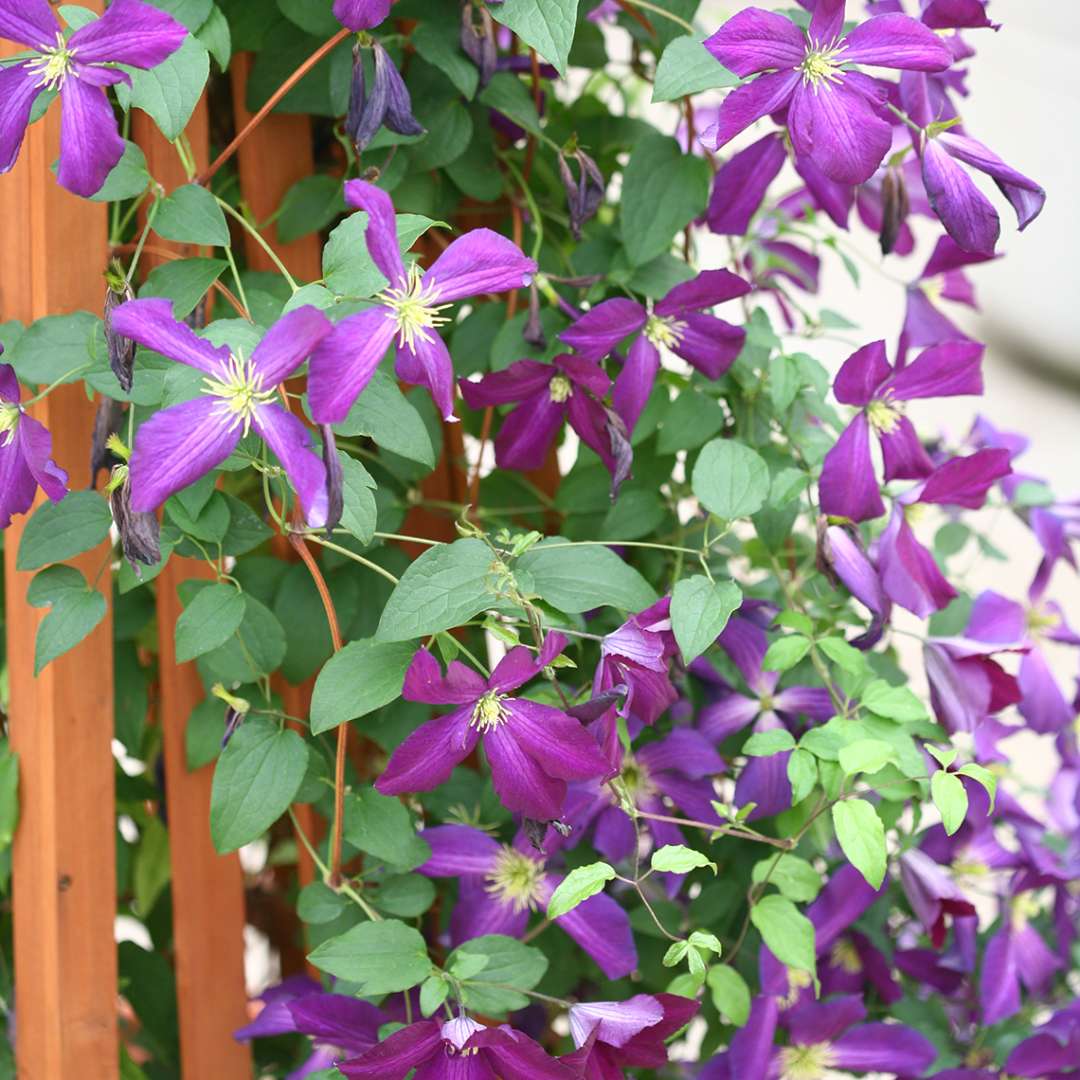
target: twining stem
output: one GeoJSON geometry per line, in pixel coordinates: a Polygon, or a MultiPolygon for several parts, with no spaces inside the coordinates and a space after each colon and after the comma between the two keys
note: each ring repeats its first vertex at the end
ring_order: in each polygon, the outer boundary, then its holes
{"type": "MultiPolygon", "coordinates": [[[[233,217],[241,226],[261,247],[287,282],[294,293],[299,290],[299,286],[270,244],[264,239],[256,228],[240,213],[224,200],[215,196],[216,201],[223,211],[233,217]]],[[[226,246],[226,253],[229,254],[229,250],[226,246]]]]}
{"type": "MultiPolygon", "coordinates": [[[[244,288],[236,262],[230,245],[226,245],[224,251],[236,286],[240,301],[246,311],[250,311],[244,288]]],[[[250,322],[250,314],[248,318],[250,322]]]]}
{"type": "MultiPolygon", "coordinates": [[[[305,833],[301,824],[291,805],[288,812],[296,833],[312,860],[323,874],[324,878],[329,878],[330,871],[305,833]]],[[[337,890],[351,899],[359,906],[372,921],[382,921],[382,915],[375,909],[355,890],[343,880],[337,885],[337,890]]]]}
{"type": "Polygon", "coordinates": [[[758,832],[722,823],[710,823],[681,817],[671,816],[636,810],[637,817],[673,824],[702,829],[712,833],[718,833],[765,844],[785,850],[790,850],[795,846],[791,838],[774,838],[758,832]]]}
{"type": "Polygon", "coordinates": [[[204,186],[237,151],[242,144],[288,92],[324,57],[352,32],[344,28],[312,53],[278,88],[238,134],[234,138],[209,167],[195,178],[195,182],[204,186]]]}
{"type": "Polygon", "coordinates": [[[70,370],[51,383],[32,397],[22,403],[24,407],[31,406],[44,398],[60,385],[75,376],[80,374],[92,366],[90,362],[85,362],[70,370]]]}
{"type": "MultiPolygon", "coordinates": [[[[342,723],[337,730],[334,788],[334,812],[332,828],[331,857],[327,883],[333,888],[338,888],[342,885],[341,874],[344,816],[345,767],[348,729],[346,724],[342,723]]],[[[342,641],[336,610],[326,582],[302,535],[290,531],[285,534],[289,541],[307,567],[323,604],[335,654],[342,650],[342,641]]]]}
{"type": "MultiPolygon", "coordinates": [[[[370,560],[342,546],[335,544],[317,535],[298,533],[294,535],[304,537],[326,548],[351,559],[382,576],[396,586],[399,579],[389,571],[370,560]]],[[[294,534],[290,533],[290,540],[294,534]]]]}
{"type": "Polygon", "coordinates": [[[160,202],[156,197],[148,212],[146,221],[141,232],[133,254],[132,261],[128,269],[126,277],[126,285],[131,286],[143,250],[150,232],[160,202]]]}

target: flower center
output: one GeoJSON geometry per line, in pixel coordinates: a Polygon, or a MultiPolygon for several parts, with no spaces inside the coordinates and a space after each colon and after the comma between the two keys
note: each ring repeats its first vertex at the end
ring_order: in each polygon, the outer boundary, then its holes
{"type": "Polygon", "coordinates": [[[1027,629],[1031,637],[1036,638],[1040,637],[1043,631],[1054,629],[1060,624],[1061,620],[1059,615],[1045,608],[1038,606],[1033,606],[1027,610],[1025,620],[1027,629]]]}
{"type": "Polygon", "coordinates": [[[819,1080],[834,1063],[835,1057],[830,1046],[824,1042],[802,1046],[789,1046],[780,1051],[782,1080],[819,1080]]]}
{"type": "Polygon", "coordinates": [[[504,846],[497,857],[492,873],[486,879],[485,890],[503,904],[511,904],[517,913],[529,909],[535,909],[541,897],[541,887],[545,864],[526,855],[508,846],[504,846]]]}
{"type": "Polygon", "coordinates": [[[866,409],[867,417],[872,428],[879,434],[888,435],[894,433],[900,423],[903,413],[901,406],[886,399],[877,399],[870,402],[866,409]]]}
{"type": "Polygon", "coordinates": [[[620,774],[620,779],[628,795],[637,803],[638,797],[647,796],[654,793],[656,789],[645,766],[628,754],[624,759],[620,774]]]}
{"type": "Polygon", "coordinates": [[[68,49],[63,34],[58,31],[56,35],[56,48],[43,50],[39,57],[29,62],[26,66],[28,70],[39,76],[37,86],[54,90],[61,88],[67,76],[73,74],[78,77],[73,68],[73,61],[76,50],[68,49]]]}
{"type": "Polygon", "coordinates": [[[1025,928],[1030,920],[1040,914],[1042,907],[1033,893],[1027,892],[1018,896],[1012,901],[1010,915],[1012,926],[1019,931],[1025,928]]]}
{"type": "Polygon", "coordinates": [[[241,425],[244,437],[249,433],[251,422],[259,407],[269,402],[274,397],[275,389],[263,390],[264,376],[256,372],[251,361],[244,358],[242,352],[230,355],[225,374],[220,378],[204,377],[204,393],[221,399],[220,410],[228,415],[230,429],[241,425]]]}
{"type": "Polygon", "coordinates": [[[507,717],[506,712],[501,703],[504,698],[494,691],[488,691],[477,701],[469,724],[483,733],[498,727],[506,721],[507,717]]]}
{"type": "Polygon", "coordinates": [[[549,388],[550,401],[560,404],[568,400],[572,395],[572,385],[569,379],[565,376],[561,374],[557,374],[550,379],[549,388]]]}
{"type": "Polygon", "coordinates": [[[429,279],[425,280],[422,269],[414,262],[409,268],[407,280],[404,285],[386,289],[375,298],[390,310],[390,316],[396,323],[399,345],[413,349],[417,338],[427,341],[431,340],[430,329],[449,322],[449,317],[438,314],[451,304],[436,304],[439,294],[435,283],[429,279]]]}
{"type": "Polygon", "coordinates": [[[830,954],[830,958],[833,964],[850,974],[859,974],[862,970],[862,963],[854,943],[849,938],[841,938],[833,947],[830,954]]]}
{"type": "Polygon", "coordinates": [[[0,446],[8,446],[14,438],[21,413],[19,406],[14,403],[0,403],[0,446]]]}
{"type": "Polygon", "coordinates": [[[650,315],[644,331],[646,337],[654,346],[672,349],[680,343],[687,328],[686,322],[677,319],[673,316],[665,317],[650,315]]]}
{"type": "Polygon", "coordinates": [[[842,70],[836,58],[846,49],[846,45],[833,43],[828,45],[811,41],[803,61],[800,66],[804,83],[808,83],[817,91],[823,82],[838,83],[842,80],[842,70]]]}
{"type": "Polygon", "coordinates": [[[790,1007],[798,1002],[801,991],[811,986],[813,982],[813,978],[810,973],[802,969],[788,968],[787,972],[788,980],[788,992],[781,1000],[781,1007],[786,1008],[790,1007]]]}

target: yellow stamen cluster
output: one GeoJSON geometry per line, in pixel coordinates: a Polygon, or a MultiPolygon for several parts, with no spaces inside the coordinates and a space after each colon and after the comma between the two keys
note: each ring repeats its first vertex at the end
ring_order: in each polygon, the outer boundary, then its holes
{"type": "Polygon", "coordinates": [[[788,992],[781,1000],[782,1007],[787,1008],[796,1004],[799,999],[801,991],[813,985],[813,976],[805,970],[788,967],[787,971],[788,983],[788,992]]]}
{"type": "Polygon", "coordinates": [[[872,400],[867,407],[866,412],[869,423],[876,432],[887,435],[894,433],[899,426],[903,413],[901,405],[886,398],[872,400]]]}
{"type": "Polygon", "coordinates": [[[570,380],[565,376],[561,374],[557,374],[550,379],[549,388],[549,392],[550,400],[554,403],[560,404],[565,402],[571,397],[573,392],[570,380]]]}
{"type": "Polygon", "coordinates": [[[644,330],[645,337],[657,348],[662,348],[672,349],[680,343],[687,328],[686,322],[677,319],[673,316],[663,317],[650,314],[644,330]]]}
{"type": "Polygon", "coordinates": [[[486,879],[485,890],[503,904],[512,904],[515,911],[519,912],[529,909],[535,910],[540,900],[544,869],[544,863],[528,856],[505,844],[497,857],[492,873],[486,879]]]}
{"type": "Polygon", "coordinates": [[[439,313],[451,304],[438,304],[439,289],[430,278],[425,278],[420,267],[414,263],[409,266],[407,280],[402,286],[390,286],[375,298],[389,310],[388,316],[395,321],[399,345],[413,349],[418,338],[427,341],[432,340],[431,330],[450,321],[448,317],[439,313]]]}
{"type": "Polygon", "coordinates": [[[810,84],[816,93],[823,83],[840,83],[843,73],[838,60],[839,55],[846,50],[846,45],[833,43],[827,45],[810,41],[807,52],[800,66],[803,77],[804,84],[810,84]]]}
{"type": "Polygon", "coordinates": [[[21,413],[19,406],[13,403],[0,402],[0,446],[8,446],[14,438],[21,413]]]}
{"type": "Polygon", "coordinates": [[[220,409],[230,416],[230,429],[242,425],[242,433],[245,437],[249,433],[252,420],[259,407],[269,402],[274,397],[275,389],[263,390],[264,376],[255,371],[251,361],[245,359],[242,353],[230,354],[226,371],[220,379],[204,377],[204,393],[221,399],[220,409]]]}
{"type": "Polygon", "coordinates": [[[801,1046],[790,1046],[783,1049],[780,1055],[782,1080],[820,1080],[835,1062],[835,1056],[830,1046],[823,1043],[801,1046]]]}
{"type": "Polygon", "coordinates": [[[1062,620],[1058,614],[1040,605],[1036,605],[1027,610],[1025,619],[1027,629],[1031,637],[1036,638],[1040,637],[1044,631],[1056,629],[1062,620]]]}
{"type": "Polygon", "coordinates": [[[504,697],[493,691],[488,691],[479,699],[474,707],[469,724],[483,734],[502,725],[506,719],[506,713],[501,703],[504,697]]]}
{"type": "Polygon", "coordinates": [[[647,797],[657,791],[646,767],[628,754],[624,759],[619,777],[626,792],[635,803],[642,797],[647,797]]]}
{"type": "Polygon", "coordinates": [[[27,64],[27,70],[39,76],[37,86],[51,90],[59,90],[69,74],[78,75],[73,69],[74,50],[68,48],[62,34],[58,31],[56,35],[56,47],[42,51],[41,55],[27,64]]]}
{"type": "Polygon", "coordinates": [[[849,974],[857,974],[862,971],[863,965],[855,945],[851,939],[846,937],[838,940],[830,951],[830,958],[833,964],[849,974]]]}

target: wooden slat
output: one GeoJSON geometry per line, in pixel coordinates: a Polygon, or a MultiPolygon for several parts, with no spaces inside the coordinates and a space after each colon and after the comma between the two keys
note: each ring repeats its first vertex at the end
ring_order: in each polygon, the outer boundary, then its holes
{"type": "MultiPolygon", "coordinates": [[[[20,823],[15,837],[13,859],[15,993],[18,1075],[23,1080],[56,1080],[61,1077],[107,1080],[118,1074],[114,781],[112,623],[110,614],[82,644],[33,677],[34,641],[43,612],[27,606],[25,596],[32,574],[15,570],[15,558],[26,517],[15,520],[4,536],[11,743],[20,756],[20,823]]],[[[58,157],[60,112],[58,105],[28,132],[16,169],[0,179],[0,216],[5,239],[0,251],[0,319],[30,319],[81,309],[100,311],[104,295],[102,274],[107,256],[106,209],[60,190],[49,165],[58,157]]],[[[85,484],[94,408],[79,385],[58,389],[31,412],[52,431],[54,457],[70,474],[73,488],[85,484]]],[[[109,595],[109,569],[97,577],[110,553],[107,544],[72,562],[109,595]]]]}
{"type": "MultiPolygon", "coordinates": [[[[245,899],[243,875],[237,855],[218,856],[210,839],[209,810],[213,765],[191,772],[187,769],[185,731],[190,712],[206,695],[194,663],[178,665],[174,662],[174,627],[182,608],[176,590],[180,581],[212,575],[204,562],[173,558],[156,581],[159,648],[159,713],[163,736],[172,877],[173,923],[182,1071],[184,1078],[249,1077],[252,1065],[249,1045],[236,1042],[231,1033],[247,1021],[244,958],[245,899]]],[[[147,116],[133,111],[133,137],[144,149],[152,176],[168,191],[187,181],[174,148],[162,137],[147,116]]],[[[198,167],[207,163],[209,144],[207,105],[203,99],[186,129],[198,167]]],[[[188,256],[198,252],[154,238],[155,242],[188,256]]],[[[151,252],[144,256],[147,270],[157,261],[151,252]]]]}

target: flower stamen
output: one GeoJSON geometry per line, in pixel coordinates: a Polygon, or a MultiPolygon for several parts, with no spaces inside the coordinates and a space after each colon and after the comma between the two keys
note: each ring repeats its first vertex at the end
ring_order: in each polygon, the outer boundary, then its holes
{"type": "Polygon", "coordinates": [[[816,93],[822,83],[838,83],[842,81],[843,72],[837,58],[848,46],[834,42],[828,45],[810,40],[808,44],[807,52],[799,68],[803,75],[804,84],[810,84],[816,93]]]}
{"type": "Polygon", "coordinates": [[[263,390],[264,376],[256,371],[251,360],[245,360],[242,351],[230,356],[224,375],[220,379],[209,377],[203,379],[205,393],[221,399],[220,409],[230,416],[229,429],[242,425],[242,436],[248,436],[252,420],[260,406],[267,404],[275,395],[275,389],[263,390]]]}
{"type": "Polygon", "coordinates": [[[502,725],[508,719],[502,704],[503,696],[498,694],[494,691],[488,691],[479,699],[474,707],[469,725],[475,728],[483,734],[502,725]]]}
{"type": "Polygon", "coordinates": [[[39,57],[26,64],[27,70],[40,77],[37,83],[37,87],[52,90],[60,89],[69,74],[78,77],[78,72],[74,70],[73,63],[76,50],[68,48],[62,33],[58,31],[56,35],[56,47],[43,50],[39,57]]]}
{"type": "Polygon", "coordinates": [[[0,446],[8,446],[14,439],[21,414],[21,409],[17,404],[4,402],[0,404],[0,446]]]}
{"type": "Polygon", "coordinates": [[[501,903],[513,905],[514,911],[535,910],[541,899],[544,863],[505,845],[498,855],[492,872],[486,879],[485,890],[501,903]]]}
{"type": "Polygon", "coordinates": [[[903,410],[900,404],[892,401],[887,397],[871,401],[866,409],[867,418],[871,426],[879,435],[891,435],[897,430],[903,415],[903,410]]]}
{"type": "Polygon", "coordinates": [[[780,1054],[782,1080],[820,1080],[835,1062],[835,1056],[830,1046],[825,1043],[785,1047],[780,1054]]]}
{"type": "Polygon", "coordinates": [[[425,278],[422,269],[414,262],[409,268],[407,279],[403,285],[388,287],[375,298],[389,310],[388,316],[395,321],[399,345],[414,349],[417,338],[427,341],[432,341],[430,330],[450,321],[449,317],[438,313],[452,305],[437,303],[439,292],[437,286],[429,277],[425,278]]]}
{"type": "Polygon", "coordinates": [[[687,323],[672,316],[665,317],[650,315],[644,330],[645,337],[657,348],[673,349],[681,342],[687,328],[687,323]]]}
{"type": "Polygon", "coordinates": [[[566,401],[571,397],[573,392],[570,380],[565,375],[557,374],[550,379],[549,388],[549,393],[550,399],[553,403],[560,404],[566,401]]]}

